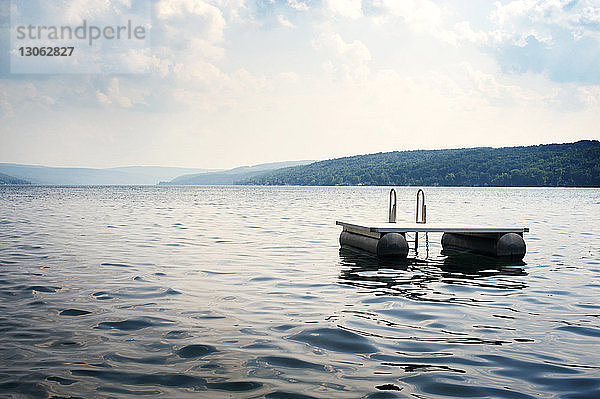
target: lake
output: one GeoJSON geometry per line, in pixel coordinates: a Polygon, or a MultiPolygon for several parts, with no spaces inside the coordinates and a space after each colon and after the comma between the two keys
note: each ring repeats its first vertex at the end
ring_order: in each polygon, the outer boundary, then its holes
{"type": "MultiPolygon", "coordinates": [[[[496,188],[425,188],[428,221],[530,227],[525,236],[528,251],[522,263],[499,263],[483,257],[446,258],[440,255],[440,234],[429,234],[429,252],[422,246],[415,260],[379,263],[372,256],[339,248],[337,220],[387,221],[388,187],[88,187],[0,186],[0,397],[164,397],[373,398],[497,397],[502,398],[599,398],[600,394],[600,189],[496,188]]],[[[398,192],[398,221],[414,221],[416,187],[399,187],[398,192]]]]}

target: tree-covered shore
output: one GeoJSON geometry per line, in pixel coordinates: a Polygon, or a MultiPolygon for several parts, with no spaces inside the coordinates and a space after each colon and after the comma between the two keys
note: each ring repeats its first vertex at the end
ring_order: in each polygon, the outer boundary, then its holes
{"type": "Polygon", "coordinates": [[[30,184],[30,182],[26,180],[18,178],[1,173],[0,174],[0,185],[21,185],[30,184]]]}
{"type": "Polygon", "coordinates": [[[600,187],[600,141],[585,140],[573,143],[501,148],[478,148],[435,150],[400,151],[355,156],[316,162],[306,165],[280,169],[238,182],[242,184],[267,185],[371,185],[448,186],[499,186],[600,187]]]}

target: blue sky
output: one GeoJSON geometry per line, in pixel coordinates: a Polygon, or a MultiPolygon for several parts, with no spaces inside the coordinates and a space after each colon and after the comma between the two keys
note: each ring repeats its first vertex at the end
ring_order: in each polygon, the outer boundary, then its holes
{"type": "MultiPolygon", "coordinates": [[[[597,0],[507,1],[357,0],[162,0],[141,2],[134,0],[70,0],[39,8],[39,18],[74,24],[79,20],[99,21],[115,15],[135,15],[151,4],[151,51],[131,51],[123,61],[148,65],[148,74],[12,74],[7,59],[10,50],[9,1],[1,1],[2,32],[0,74],[0,161],[65,166],[163,165],[220,168],[292,159],[323,159],[354,154],[407,149],[526,145],[600,138],[600,4],[597,0]]],[[[20,0],[13,0],[12,12],[19,12],[20,0]]]]}

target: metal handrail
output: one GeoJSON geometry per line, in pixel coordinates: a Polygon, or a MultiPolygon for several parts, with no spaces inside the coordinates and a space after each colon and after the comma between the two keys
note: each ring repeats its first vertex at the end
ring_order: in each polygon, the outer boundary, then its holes
{"type": "MultiPolygon", "coordinates": [[[[424,190],[420,189],[417,191],[416,210],[416,223],[421,224],[426,224],[426,210],[424,190]]],[[[419,239],[419,233],[415,231],[415,254],[418,255],[419,239]]],[[[427,246],[427,255],[428,253],[428,235],[429,234],[425,233],[426,242],[427,246]]]]}
{"type": "Polygon", "coordinates": [[[396,192],[395,189],[391,189],[390,192],[389,212],[388,217],[388,222],[391,223],[396,223],[397,198],[396,192]]]}
{"type": "Polygon", "coordinates": [[[426,224],[426,212],[425,197],[424,193],[422,189],[419,189],[417,193],[416,212],[416,223],[426,224]],[[419,213],[420,210],[420,215],[419,213]]]}

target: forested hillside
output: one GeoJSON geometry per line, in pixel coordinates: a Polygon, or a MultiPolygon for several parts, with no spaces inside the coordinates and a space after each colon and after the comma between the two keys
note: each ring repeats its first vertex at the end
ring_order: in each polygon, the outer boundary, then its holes
{"type": "Polygon", "coordinates": [[[232,185],[237,183],[242,180],[249,179],[255,176],[261,175],[267,172],[287,167],[310,164],[314,161],[302,160],[304,161],[289,161],[268,163],[251,166],[243,166],[232,169],[206,173],[189,174],[180,176],[168,182],[160,182],[160,185],[232,185]]]}
{"type": "Polygon", "coordinates": [[[384,185],[439,186],[554,186],[577,187],[600,187],[600,142],[587,140],[574,143],[502,148],[477,148],[442,150],[424,150],[381,153],[348,157],[317,162],[308,165],[286,168],[263,174],[240,182],[244,184],[277,185],[384,185]]]}
{"type": "Polygon", "coordinates": [[[29,184],[31,183],[23,179],[18,178],[1,173],[0,174],[0,185],[18,185],[29,184]]]}

